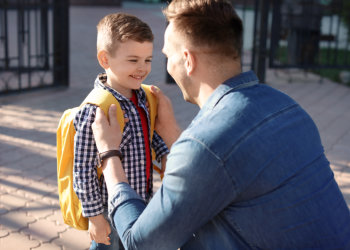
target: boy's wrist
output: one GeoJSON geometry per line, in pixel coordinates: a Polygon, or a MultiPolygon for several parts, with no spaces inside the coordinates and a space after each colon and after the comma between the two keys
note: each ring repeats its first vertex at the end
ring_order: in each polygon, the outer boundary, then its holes
{"type": "Polygon", "coordinates": [[[104,218],[104,215],[103,214],[99,214],[95,216],[88,217],[89,221],[91,221],[93,223],[97,221],[101,220],[101,217],[104,218]]]}

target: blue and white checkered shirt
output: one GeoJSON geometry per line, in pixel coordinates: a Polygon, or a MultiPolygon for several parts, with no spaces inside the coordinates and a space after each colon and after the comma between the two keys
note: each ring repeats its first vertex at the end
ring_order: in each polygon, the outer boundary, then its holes
{"type": "MultiPolygon", "coordinates": [[[[74,189],[82,205],[84,217],[91,217],[101,214],[104,210],[104,206],[107,206],[108,196],[106,185],[103,176],[98,180],[96,168],[98,151],[95,142],[91,126],[95,119],[96,106],[91,104],[85,104],[76,115],[74,122],[76,133],[74,141],[74,189]]],[[[150,188],[147,187],[146,166],[146,152],[141,121],[138,111],[132,101],[105,85],[107,78],[105,74],[100,74],[95,81],[95,88],[103,88],[108,90],[119,102],[129,120],[125,125],[120,146],[120,150],[123,155],[123,166],[125,173],[132,188],[147,202],[152,196],[152,167],[150,178],[150,188]]],[[[150,145],[156,152],[157,160],[160,161],[163,155],[169,153],[167,146],[159,135],[154,131],[153,139],[150,145]]],[[[148,129],[150,126],[150,120],[148,110],[146,106],[146,93],[141,89],[136,91],[136,95],[138,99],[138,105],[146,111],[148,123],[148,129]]]]}

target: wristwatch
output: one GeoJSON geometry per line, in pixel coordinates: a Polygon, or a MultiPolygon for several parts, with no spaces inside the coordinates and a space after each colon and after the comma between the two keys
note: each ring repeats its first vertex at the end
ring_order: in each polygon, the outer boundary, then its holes
{"type": "Polygon", "coordinates": [[[108,158],[116,156],[120,158],[121,162],[123,159],[123,157],[120,151],[118,150],[110,150],[100,153],[99,152],[97,156],[98,168],[101,168],[104,160],[108,159],[108,158]]]}

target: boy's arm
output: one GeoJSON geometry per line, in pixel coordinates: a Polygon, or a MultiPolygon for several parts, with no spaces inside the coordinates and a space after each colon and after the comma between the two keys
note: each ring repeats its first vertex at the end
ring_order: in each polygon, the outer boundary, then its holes
{"type": "Polygon", "coordinates": [[[156,160],[161,163],[160,175],[162,179],[163,178],[166,167],[166,162],[167,156],[169,153],[169,151],[165,143],[161,137],[154,131],[152,143],[152,147],[155,151],[156,155],[156,160]]]}
{"type": "Polygon", "coordinates": [[[163,163],[162,160],[164,157],[162,156],[167,156],[165,155],[169,154],[169,150],[167,146],[161,137],[154,131],[154,132],[151,145],[153,146],[151,147],[155,150],[156,156],[156,160],[159,162],[163,163]]]}
{"type": "Polygon", "coordinates": [[[88,217],[89,221],[89,231],[90,239],[96,242],[111,245],[108,236],[111,231],[109,224],[102,214],[104,210],[100,187],[96,169],[96,157],[98,152],[93,135],[91,126],[95,119],[96,110],[96,106],[87,104],[79,111],[74,120],[74,124],[76,132],[74,142],[74,180],[73,178],[74,185],[74,189],[82,205],[82,212],[84,217],[88,217]]]}
{"type": "Polygon", "coordinates": [[[96,106],[87,104],[79,111],[74,120],[74,124],[76,131],[74,142],[74,183],[74,189],[82,205],[82,212],[84,217],[92,217],[103,213],[104,210],[102,200],[96,168],[96,162],[97,150],[94,138],[92,133],[91,124],[95,121],[96,106]]]}

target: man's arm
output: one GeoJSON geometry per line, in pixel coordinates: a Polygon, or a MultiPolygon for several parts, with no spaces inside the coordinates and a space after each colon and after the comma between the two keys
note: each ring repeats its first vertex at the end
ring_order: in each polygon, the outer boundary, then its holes
{"type": "MultiPolygon", "coordinates": [[[[207,223],[230,203],[235,195],[232,180],[226,173],[223,162],[201,142],[191,138],[183,138],[174,145],[168,157],[167,166],[167,173],[160,188],[147,206],[132,188],[127,184],[120,160],[115,157],[106,161],[104,173],[109,191],[109,211],[124,245],[127,249],[176,249],[190,240],[201,227],[207,223]]],[[[99,149],[104,145],[104,150],[109,149],[108,143],[112,147],[113,139],[108,131],[119,130],[118,124],[111,129],[113,123],[111,119],[111,127],[104,122],[108,123],[102,112],[97,111],[96,123],[93,127],[97,145],[99,149]]],[[[114,114],[110,113],[109,117],[115,118],[114,114]]]]}
{"type": "MultiPolygon", "coordinates": [[[[96,118],[92,126],[93,134],[95,138],[97,148],[99,153],[105,152],[111,150],[118,150],[122,139],[122,135],[120,131],[120,126],[117,120],[116,115],[117,110],[115,105],[113,103],[109,109],[110,122],[108,121],[102,110],[99,108],[97,108],[96,113],[96,118]]],[[[122,182],[128,183],[128,180],[122,167],[119,157],[112,157],[105,160],[102,167],[107,187],[108,193],[114,184],[122,182]]]]}

